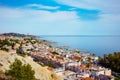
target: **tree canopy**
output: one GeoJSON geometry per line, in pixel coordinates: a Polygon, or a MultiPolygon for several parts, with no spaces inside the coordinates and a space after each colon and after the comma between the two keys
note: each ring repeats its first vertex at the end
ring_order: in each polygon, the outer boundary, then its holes
{"type": "Polygon", "coordinates": [[[99,59],[99,63],[104,66],[108,68],[111,68],[113,71],[118,72],[120,73],[120,52],[116,52],[113,54],[104,55],[104,57],[99,59]]]}

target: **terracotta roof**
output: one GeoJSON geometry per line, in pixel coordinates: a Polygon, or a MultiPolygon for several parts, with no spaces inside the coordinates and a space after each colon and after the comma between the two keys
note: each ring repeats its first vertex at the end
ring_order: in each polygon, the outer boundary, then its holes
{"type": "Polygon", "coordinates": [[[78,68],[83,70],[88,69],[85,65],[80,65],[82,66],[75,66],[78,68]]]}
{"type": "Polygon", "coordinates": [[[93,78],[87,77],[88,78],[84,78],[84,80],[95,80],[93,78]]]}

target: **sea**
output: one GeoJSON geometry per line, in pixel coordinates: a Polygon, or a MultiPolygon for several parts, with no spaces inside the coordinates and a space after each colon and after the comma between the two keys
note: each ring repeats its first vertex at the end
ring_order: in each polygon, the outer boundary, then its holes
{"type": "Polygon", "coordinates": [[[120,37],[119,35],[115,36],[117,35],[98,35],[100,36],[96,35],[42,35],[41,34],[40,39],[45,40],[47,40],[53,42],[57,42],[53,45],[61,47],[64,46],[69,47],[67,48],[71,50],[75,49],[79,49],[82,53],[82,51],[85,52],[83,51],[90,53],[92,53],[93,55],[93,53],[97,56],[103,56],[104,54],[108,54],[116,52],[120,52],[120,37]]]}

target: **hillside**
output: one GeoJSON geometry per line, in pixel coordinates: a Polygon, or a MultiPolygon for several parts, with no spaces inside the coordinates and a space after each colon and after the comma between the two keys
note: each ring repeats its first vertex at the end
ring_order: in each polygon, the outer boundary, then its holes
{"type": "Polygon", "coordinates": [[[46,68],[41,66],[35,62],[33,60],[30,56],[25,57],[25,58],[18,55],[14,53],[10,53],[2,51],[0,51],[0,71],[5,72],[7,70],[9,70],[10,63],[11,65],[14,61],[16,57],[18,59],[24,64],[30,64],[32,68],[35,72],[35,76],[37,79],[44,80],[61,80],[60,77],[58,77],[55,73],[50,71],[46,68]]]}

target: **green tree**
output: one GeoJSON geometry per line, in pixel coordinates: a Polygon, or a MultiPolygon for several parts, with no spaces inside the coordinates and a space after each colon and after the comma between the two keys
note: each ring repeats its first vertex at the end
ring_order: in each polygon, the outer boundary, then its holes
{"type": "MultiPolygon", "coordinates": [[[[112,54],[104,55],[104,57],[99,58],[99,62],[102,66],[112,69],[112,71],[119,73],[120,73],[120,52],[115,52],[112,54]]],[[[119,76],[120,76],[120,75],[119,74],[119,76]]],[[[120,79],[119,78],[119,80],[120,80],[120,79]]]]}
{"type": "Polygon", "coordinates": [[[59,53],[54,51],[53,50],[52,54],[57,55],[59,55],[59,53]]]}
{"type": "Polygon", "coordinates": [[[12,76],[14,80],[35,80],[34,73],[35,73],[32,69],[32,67],[28,64],[26,64],[22,65],[22,62],[19,60],[17,59],[16,58],[14,63],[10,65],[10,70],[7,71],[6,74],[12,76]]]}

